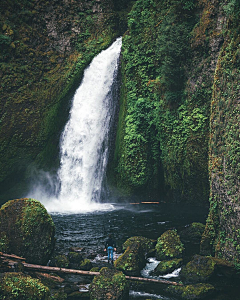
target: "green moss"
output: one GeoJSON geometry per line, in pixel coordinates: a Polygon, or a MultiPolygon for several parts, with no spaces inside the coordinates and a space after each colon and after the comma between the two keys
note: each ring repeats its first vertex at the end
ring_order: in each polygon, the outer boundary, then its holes
{"type": "Polygon", "coordinates": [[[131,244],[135,243],[139,243],[141,246],[144,252],[147,253],[154,248],[154,242],[156,241],[146,238],[147,237],[137,236],[133,236],[135,237],[130,237],[130,238],[126,240],[122,246],[122,249],[125,251],[131,244]]]}
{"type": "Polygon", "coordinates": [[[8,240],[8,251],[26,258],[29,262],[43,264],[47,263],[53,250],[55,242],[54,236],[55,232],[55,227],[51,217],[47,212],[44,206],[39,201],[28,198],[22,198],[9,201],[2,206],[0,210],[0,228],[5,234],[8,240]]]}
{"type": "Polygon", "coordinates": [[[182,266],[183,261],[180,257],[180,259],[166,260],[160,262],[155,269],[154,268],[153,274],[157,276],[162,275],[164,275],[172,272],[176,269],[182,266]]]}
{"type": "Polygon", "coordinates": [[[112,270],[107,268],[102,268],[99,275],[95,276],[90,286],[90,298],[95,300],[103,298],[107,295],[108,295],[108,297],[114,300],[115,299],[123,300],[128,298],[128,294],[129,290],[127,281],[124,274],[121,272],[116,270],[112,270]]]}
{"type": "Polygon", "coordinates": [[[210,257],[206,257],[198,255],[195,255],[192,261],[188,262],[187,265],[182,268],[180,273],[180,277],[188,283],[191,283],[204,282],[210,279],[213,276],[215,269],[216,262],[210,257]]]}
{"type": "Polygon", "coordinates": [[[165,232],[158,238],[157,243],[155,248],[156,250],[156,255],[157,259],[162,260],[177,258],[181,257],[184,251],[184,246],[180,240],[180,238],[176,230],[169,230],[165,232]]]}
{"type": "Polygon", "coordinates": [[[126,274],[132,276],[139,276],[140,274],[141,269],[145,266],[146,262],[145,256],[145,252],[142,247],[140,243],[137,242],[133,243],[131,242],[130,244],[122,255],[114,262],[114,266],[118,269],[122,271],[126,274]]]}
{"type": "MultiPolygon", "coordinates": [[[[162,2],[151,0],[145,1],[139,0],[134,5],[128,19],[128,29],[123,38],[122,76],[120,117],[118,126],[114,166],[115,170],[116,184],[130,193],[146,194],[155,197],[166,193],[173,200],[173,193],[179,198],[189,201],[207,202],[209,190],[207,164],[210,100],[211,102],[211,87],[214,73],[209,74],[205,68],[200,75],[195,72],[197,61],[203,59],[198,57],[193,61],[194,52],[191,47],[191,33],[198,20],[194,5],[189,9],[184,9],[181,1],[162,2]],[[191,89],[190,81],[194,81],[197,76],[201,77],[202,85],[196,83],[195,90],[191,89]]],[[[206,64],[206,60],[202,65],[206,64]]]]}
{"type": "Polygon", "coordinates": [[[80,262],[79,267],[81,270],[85,270],[89,271],[92,267],[92,264],[90,260],[88,259],[84,259],[84,260],[80,262]]]}
{"type": "Polygon", "coordinates": [[[181,299],[203,299],[210,296],[214,291],[214,287],[210,284],[206,284],[200,283],[199,284],[183,286],[184,287],[176,286],[171,286],[167,288],[167,290],[170,294],[180,296],[181,299]]]}
{"type": "Polygon", "coordinates": [[[67,256],[62,254],[61,255],[57,255],[55,258],[55,263],[57,267],[64,268],[68,268],[69,266],[69,260],[67,256]]]}
{"type": "Polygon", "coordinates": [[[52,299],[49,289],[42,284],[38,279],[34,279],[30,276],[26,276],[20,273],[7,273],[2,279],[0,283],[0,291],[1,299],[6,300],[11,300],[15,299],[22,300],[48,300],[52,299]]]}

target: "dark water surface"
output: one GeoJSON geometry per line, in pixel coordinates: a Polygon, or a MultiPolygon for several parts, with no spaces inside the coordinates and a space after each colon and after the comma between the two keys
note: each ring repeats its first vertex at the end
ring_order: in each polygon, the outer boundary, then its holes
{"type": "Polygon", "coordinates": [[[56,247],[57,251],[68,251],[70,247],[84,247],[92,250],[96,252],[102,251],[104,247],[104,243],[109,233],[113,234],[117,242],[118,248],[131,236],[143,236],[153,239],[157,239],[165,230],[177,228],[179,231],[192,222],[200,222],[205,223],[208,211],[207,208],[184,206],[178,206],[170,207],[164,204],[154,205],[156,204],[143,204],[137,205],[114,206],[114,210],[110,211],[100,211],[83,214],[57,214],[51,215],[56,226],[56,234],[57,242],[56,247]]]}
{"type": "MultiPolygon", "coordinates": [[[[129,237],[136,236],[144,236],[152,239],[156,239],[164,232],[169,229],[176,229],[179,231],[193,222],[200,222],[205,223],[208,211],[208,208],[195,207],[179,205],[169,206],[165,204],[150,204],[132,205],[128,204],[123,206],[119,205],[114,205],[113,211],[96,211],[91,213],[79,214],[53,214],[52,217],[56,227],[56,236],[57,240],[56,247],[57,252],[67,253],[70,247],[83,247],[90,251],[103,255],[104,243],[109,233],[112,233],[116,239],[118,251],[121,251],[121,246],[129,237]]],[[[130,299],[171,299],[165,297],[154,291],[131,291],[130,295],[130,299]]]]}

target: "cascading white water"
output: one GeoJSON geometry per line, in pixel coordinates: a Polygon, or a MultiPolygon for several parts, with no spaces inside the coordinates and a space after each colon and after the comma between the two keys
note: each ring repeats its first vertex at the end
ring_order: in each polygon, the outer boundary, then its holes
{"type": "MultiPolygon", "coordinates": [[[[69,119],[62,134],[60,146],[60,167],[58,172],[59,186],[59,191],[57,196],[52,199],[42,200],[48,211],[53,212],[80,212],[98,209],[108,158],[108,135],[114,114],[116,105],[113,102],[113,84],[116,79],[122,40],[119,38],[108,48],[95,57],[84,73],[83,79],[73,98],[72,107],[70,111],[69,119]]],[[[105,207],[101,204],[101,208],[105,207]]]]}

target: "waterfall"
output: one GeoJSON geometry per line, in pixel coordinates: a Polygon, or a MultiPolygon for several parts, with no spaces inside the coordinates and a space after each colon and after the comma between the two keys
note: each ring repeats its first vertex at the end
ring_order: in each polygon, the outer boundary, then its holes
{"type": "Polygon", "coordinates": [[[119,37],[109,48],[103,51],[93,59],[91,63],[84,73],[82,81],[73,98],[68,121],[62,133],[60,144],[60,167],[57,174],[59,185],[58,194],[52,199],[42,200],[48,211],[53,212],[79,212],[99,209],[100,206],[107,209],[109,205],[100,205],[100,201],[108,158],[109,131],[112,125],[116,106],[113,95],[114,83],[116,79],[122,40],[119,37]]]}

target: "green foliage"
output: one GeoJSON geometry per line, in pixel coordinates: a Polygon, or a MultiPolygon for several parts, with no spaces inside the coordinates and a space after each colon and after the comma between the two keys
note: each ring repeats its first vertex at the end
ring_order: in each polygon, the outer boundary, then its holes
{"type": "Polygon", "coordinates": [[[6,273],[2,279],[0,283],[0,295],[2,300],[16,300],[14,299],[21,300],[51,300],[52,298],[49,289],[42,284],[38,279],[34,279],[31,277],[16,273],[6,273]]]}
{"type": "Polygon", "coordinates": [[[185,249],[176,230],[169,230],[165,232],[158,238],[157,243],[155,248],[156,250],[156,255],[157,259],[161,260],[165,260],[169,259],[178,258],[182,257],[182,255],[185,249]]]}
{"type": "Polygon", "coordinates": [[[169,188],[190,201],[192,197],[207,201],[208,187],[207,157],[209,110],[209,105],[211,97],[211,84],[207,76],[201,76],[204,80],[201,87],[197,87],[194,92],[190,92],[187,83],[189,74],[185,71],[191,68],[193,53],[191,47],[191,34],[197,20],[195,13],[193,1],[174,1],[160,2],[152,0],[139,0],[134,5],[128,17],[128,23],[129,29],[123,37],[122,56],[123,83],[121,94],[121,105],[115,157],[115,165],[117,172],[117,184],[126,190],[142,193],[143,190],[150,194],[155,190],[162,194],[166,192],[169,188]]]}

